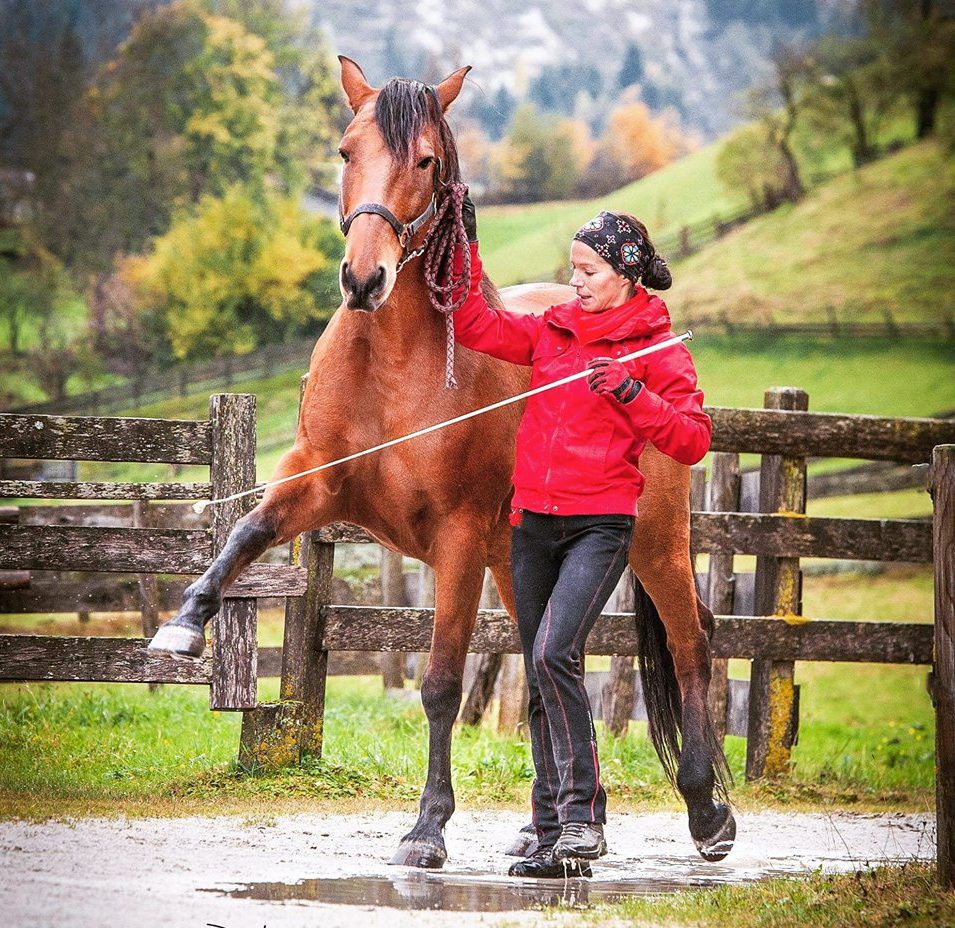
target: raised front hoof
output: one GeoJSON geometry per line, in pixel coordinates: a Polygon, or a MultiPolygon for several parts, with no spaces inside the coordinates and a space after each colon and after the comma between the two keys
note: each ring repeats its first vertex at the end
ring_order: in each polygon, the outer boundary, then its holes
{"type": "Polygon", "coordinates": [[[736,824],[735,819],[729,807],[721,802],[715,805],[715,811],[721,815],[720,823],[714,832],[708,837],[700,839],[694,837],[695,846],[702,857],[709,862],[718,862],[722,860],[729,854],[733,847],[736,835],[736,824]]]}
{"type": "Polygon", "coordinates": [[[506,856],[524,857],[528,857],[532,855],[536,849],[538,844],[537,834],[535,826],[531,824],[525,826],[520,830],[515,838],[505,851],[506,856]]]}
{"type": "Polygon", "coordinates": [[[393,865],[409,866],[426,869],[440,869],[447,860],[447,853],[443,846],[420,840],[402,841],[390,862],[393,865]]]}
{"type": "Polygon", "coordinates": [[[196,657],[200,657],[204,651],[206,642],[203,634],[194,628],[186,625],[174,624],[174,620],[160,627],[148,645],[148,650],[159,652],[196,657]]]}

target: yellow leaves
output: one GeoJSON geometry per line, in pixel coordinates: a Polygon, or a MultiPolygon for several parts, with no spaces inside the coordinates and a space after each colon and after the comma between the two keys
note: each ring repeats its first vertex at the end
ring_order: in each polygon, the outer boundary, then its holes
{"type": "Polygon", "coordinates": [[[612,156],[624,169],[629,178],[636,179],[662,167],[674,160],[682,153],[684,144],[683,135],[675,124],[665,116],[656,117],[641,100],[623,103],[610,113],[605,139],[612,156]]]}
{"type": "Polygon", "coordinates": [[[309,282],[312,275],[328,266],[330,260],[315,243],[318,220],[306,216],[294,201],[273,198],[257,201],[242,186],[231,187],[222,198],[204,197],[193,213],[180,215],[166,234],[155,239],[151,255],[127,258],[120,268],[123,277],[137,292],[141,300],[166,319],[169,339],[178,358],[248,352],[258,344],[260,330],[268,327],[267,319],[297,326],[318,315],[319,308],[309,282]]]}

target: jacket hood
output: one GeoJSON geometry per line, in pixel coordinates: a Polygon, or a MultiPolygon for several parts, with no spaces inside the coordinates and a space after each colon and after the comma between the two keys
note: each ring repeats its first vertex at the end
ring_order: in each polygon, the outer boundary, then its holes
{"type": "Polygon", "coordinates": [[[544,321],[572,331],[582,344],[603,339],[614,341],[630,338],[653,335],[670,329],[671,322],[665,302],[642,287],[638,287],[633,297],[624,303],[598,314],[586,313],[582,308],[579,298],[553,306],[544,314],[544,321]]]}

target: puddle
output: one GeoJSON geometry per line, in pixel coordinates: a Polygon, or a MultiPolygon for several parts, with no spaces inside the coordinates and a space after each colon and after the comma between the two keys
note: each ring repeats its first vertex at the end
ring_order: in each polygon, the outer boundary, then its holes
{"type": "MultiPolygon", "coordinates": [[[[401,909],[470,912],[501,912],[554,907],[586,908],[597,903],[611,903],[628,897],[653,895],[741,882],[740,874],[727,868],[710,867],[705,876],[688,874],[684,863],[679,875],[645,874],[624,879],[602,880],[586,879],[518,880],[494,874],[433,875],[420,873],[390,877],[351,877],[307,879],[294,883],[264,882],[243,884],[230,889],[205,889],[201,891],[235,898],[279,902],[317,903],[401,909]]],[[[755,877],[792,876],[792,871],[764,871],[755,877]]],[[[618,864],[612,868],[634,873],[633,863],[628,866],[618,864]]]]}

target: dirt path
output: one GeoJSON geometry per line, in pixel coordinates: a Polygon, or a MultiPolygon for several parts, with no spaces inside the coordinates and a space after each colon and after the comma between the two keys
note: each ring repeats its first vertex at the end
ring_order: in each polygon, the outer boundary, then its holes
{"type": "Polygon", "coordinates": [[[458,928],[499,923],[534,925],[542,916],[526,909],[562,899],[587,904],[627,893],[661,892],[687,886],[750,881],[770,875],[801,874],[820,867],[834,872],[889,861],[934,857],[935,818],[925,815],[740,813],[738,846],[722,864],[706,864],[694,853],[682,814],[612,814],[607,829],[612,853],[598,864],[590,881],[515,881],[505,876],[510,860],[500,853],[525,820],[515,812],[457,812],[446,832],[450,860],[440,875],[388,866],[388,858],[413,817],[395,812],[346,816],[309,814],[256,821],[235,817],[163,819],[88,819],[63,823],[0,822],[0,909],[9,928],[116,926],[258,928],[380,926],[397,927],[451,925],[458,928]]]}

